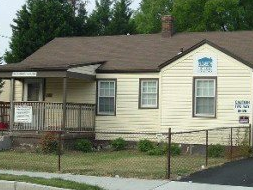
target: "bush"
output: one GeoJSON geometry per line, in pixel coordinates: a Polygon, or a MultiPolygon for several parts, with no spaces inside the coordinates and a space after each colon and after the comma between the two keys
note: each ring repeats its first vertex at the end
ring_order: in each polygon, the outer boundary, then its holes
{"type": "Polygon", "coordinates": [[[163,148],[161,147],[156,147],[152,149],[148,151],[147,150],[147,154],[153,156],[158,156],[166,154],[165,153],[163,148]]]}
{"type": "Polygon", "coordinates": [[[76,141],[75,145],[75,149],[79,151],[86,152],[84,153],[92,152],[92,145],[91,141],[90,141],[87,139],[80,139],[76,141]]]}
{"type": "Polygon", "coordinates": [[[113,149],[117,151],[124,150],[127,144],[125,140],[122,138],[118,138],[116,139],[111,142],[111,147],[112,145],[113,149]]]}
{"type": "Polygon", "coordinates": [[[219,144],[215,145],[210,145],[208,148],[208,156],[214,158],[223,157],[225,152],[225,148],[221,145],[219,144]]]}
{"type": "Polygon", "coordinates": [[[150,141],[146,139],[144,140],[140,140],[138,143],[138,150],[142,152],[147,152],[153,149],[154,149],[154,144],[150,141]]]}
{"type": "MultiPolygon", "coordinates": [[[[181,147],[177,144],[172,143],[171,146],[171,154],[172,156],[176,156],[180,155],[182,151],[181,147]]],[[[165,154],[167,154],[168,148],[168,144],[162,144],[161,146],[163,147],[164,153],[165,154]]]]}
{"type": "Polygon", "coordinates": [[[41,139],[40,138],[39,146],[42,152],[45,153],[56,153],[58,149],[58,142],[56,133],[49,132],[44,134],[43,135],[41,139]]]}
{"type": "Polygon", "coordinates": [[[182,151],[181,147],[177,144],[171,144],[171,154],[172,156],[176,156],[180,155],[182,151]]]}

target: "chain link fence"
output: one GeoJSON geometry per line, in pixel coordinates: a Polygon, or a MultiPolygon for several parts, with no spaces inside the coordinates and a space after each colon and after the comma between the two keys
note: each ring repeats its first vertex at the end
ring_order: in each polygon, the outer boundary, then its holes
{"type": "Polygon", "coordinates": [[[223,128],[204,130],[181,132],[174,132],[169,129],[167,133],[160,134],[152,133],[117,133],[99,132],[95,133],[95,139],[77,139],[71,143],[66,140],[66,134],[61,132],[48,132],[42,135],[38,146],[34,146],[24,143],[12,150],[0,151],[0,169],[24,170],[31,171],[56,172],[79,174],[87,175],[121,177],[129,177],[151,179],[176,179],[207,168],[220,165],[227,162],[251,156],[251,149],[250,145],[251,135],[251,127],[237,127],[235,128],[223,128]]]}

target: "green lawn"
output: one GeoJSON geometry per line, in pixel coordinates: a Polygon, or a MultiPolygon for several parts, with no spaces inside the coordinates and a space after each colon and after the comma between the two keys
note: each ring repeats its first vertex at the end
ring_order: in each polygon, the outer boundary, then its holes
{"type": "MultiPolygon", "coordinates": [[[[77,152],[69,152],[62,155],[61,171],[64,173],[69,173],[102,176],[113,176],[118,175],[122,177],[131,177],[153,179],[161,179],[165,178],[167,169],[167,160],[166,156],[149,156],[143,153],[136,151],[131,151],[110,152],[83,153],[77,152]]],[[[36,153],[24,153],[12,151],[7,151],[3,152],[0,152],[0,169],[10,169],[19,170],[36,171],[57,172],[57,164],[58,160],[56,155],[48,155],[36,153]]],[[[178,175],[187,175],[193,172],[200,170],[201,166],[205,164],[205,158],[202,156],[178,156],[172,158],[172,176],[175,177],[178,175]]],[[[210,166],[218,165],[225,162],[226,160],[222,158],[213,159],[209,159],[210,166]]]]}
{"type": "Polygon", "coordinates": [[[36,184],[48,186],[62,188],[78,190],[102,190],[102,188],[97,187],[79,183],[71,181],[64,180],[58,179],[50,179],[38,178],[34,178],[26,176],[5,175],[4,175],[0,175],[0,180],[11,181],[25,182],[28,183],[36,184]]]}

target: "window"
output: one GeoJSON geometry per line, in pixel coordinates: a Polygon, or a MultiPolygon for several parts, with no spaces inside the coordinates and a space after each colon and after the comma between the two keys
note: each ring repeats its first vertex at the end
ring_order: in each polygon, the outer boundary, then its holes
{"type": "Polygon", "coordinates": [[[158,108],[158,79],[140,79],[140,94],[139,107],[142,108],[158,108]]]}
{"type": "Polygon", "coordinates": [[[195,79],[195,86],[194,109],[194,116],[211,117],[215,117],[216,109],[216,79],[195,79]]]}
{"type": "Polygon", "coordinates": [[[116,81],[114,80],[99,80],[98,83],[98,114],[103,115],[115,115],[115,107],[116,99],[115,101],[116,87],[116,81]]]}

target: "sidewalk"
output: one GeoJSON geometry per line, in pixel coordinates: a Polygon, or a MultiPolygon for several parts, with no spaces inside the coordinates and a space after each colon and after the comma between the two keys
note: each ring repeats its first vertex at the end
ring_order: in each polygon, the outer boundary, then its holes
{"type": "Polygon", "coordinates": [[[108,190],[253,190],[253,188],[249,187],[242,187],[226,186],[216,185],[202,184],[183,182],[172,182],[164,180],[150,180],[126,178],[101,177],[89,176],[78,175],[66,174],[48,173],[42,172],[34,172],[18,171],[4,170],[0,170],[0,174],[24,175],[31,177],[40,177],[49,179],[52,178],[60,178],[60,179],[73,181],[81,183],[85,183],[91,185],[96,185],[108,190]]]}

